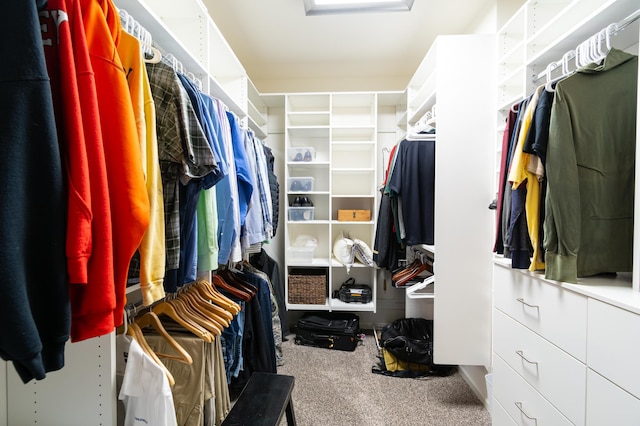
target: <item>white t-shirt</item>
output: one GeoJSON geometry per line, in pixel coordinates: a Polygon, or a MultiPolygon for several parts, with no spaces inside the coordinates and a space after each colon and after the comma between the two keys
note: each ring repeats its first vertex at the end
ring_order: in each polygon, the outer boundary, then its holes
{"type": "Polygon", "coordinates": [[[170,384],[162,368],[149,356],[145,353],[137,342],[130,336],[122,334],[116,337],[117,352],[116,369],[121,375],[124,370],[119,395],[119,399],[123,401],[124,407],[124,421],[123,426],[176,426],[177,422],[170,384]]]}

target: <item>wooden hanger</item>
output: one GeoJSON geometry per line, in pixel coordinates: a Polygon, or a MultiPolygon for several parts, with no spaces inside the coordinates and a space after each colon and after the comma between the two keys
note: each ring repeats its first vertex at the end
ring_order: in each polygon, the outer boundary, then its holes
{"type": "Polygon", "coordinates": [[[149,345],[145,338],[140,327],[135,322],[131,322],[133,323],[128,324],[127,331],[127,335],[131,336],[140,346],[144,352],[154,360],[162,369],[167,377],[169,383],[172,388],[175,384],[175,380],[171,373],[162,362],[157,355],[149,345]]]}
{"type": "Polygon", "coordinates": [[[152,306],[151,310],[161,318],[164,315],[170,318],[177,323],[197,336],[210,343],[214,341],[214,336],[209,332],[198,324],[188,319],[187,315],[182,312],[182,310],[178,311],[175,306],[168,301],[164,300],[152,306]]]}
{"type": "Polygon", "coordinates": [[[224,280],[220,275],[216,274],[212,276],[212,283],[214,286],[226,291],[230,294],[240,299],[240,300],[247,301],[251,300],[252,295],[248,293],[241,289],[231,285],[224,280]]]}
{"type": "Polygon", "coordinates": [[[210,312],[212,312],[214,316],[220,319],[218,322],[224,325],[226,328],[233,319],[234,315],[230,312],[222,307],[214,303],[209,299],[203,296],[193,285],[188,287],[185,292],[193,297],[202,307],[210,312]]]}
{"type": "Polygon", "coordinates": [[[177,297],[169,301],[176,306],[181,306],[183,310],[183,314],[187,315],[191,320],[215,336],[221,335],[222,329],[219,325],[215,323],[210,319],[204,316],[202,312],[197,310],[190,302],[183,297],[177,297]]]}
{"type": "Polygon", "coordinates": [[[153,311],[149,311],[135,318],[134,321],[142,330],[146,327],[151,327],[160,334],[179,355],[174,355],[164,354],[159,352],[155,352],[158,357],[172,359],[184,362],[191,365],[193,362],[192,358],[189,354],[166,330],[157,314],[153,311]]]}
{"type": "Polygon", "coordinates": [[[212,321],[219,327],[220,331],[229,325],[229,320],[219,315],[218,312],[213,309],[214,307],[211,303],[201,298],[197,292],[187,289],[179,292],[178,294],[178,298],[183,300],[199,314],[203,316],[208,320],[212,321]]]}
{"type": "Polygon", "coordinates": [[[232,300],[227,297],[217,290],[209,281],[204,280],[200,280],[195,283],[193,287],[206,299],[210,300],[217,305],[222,307],[235,316],[240,312],[241,308],[239,304],[232,300]]]}
{"type": "Polygon", "coordinates": [[[238,288],[247,293],[252,297],[257,293],[258,289],[241,278],[238,274],[242,272],[238,270],[235,272],[229,268],[219,269],[219,274],[221,273],[226,282],[231,285],[238,288]]]}

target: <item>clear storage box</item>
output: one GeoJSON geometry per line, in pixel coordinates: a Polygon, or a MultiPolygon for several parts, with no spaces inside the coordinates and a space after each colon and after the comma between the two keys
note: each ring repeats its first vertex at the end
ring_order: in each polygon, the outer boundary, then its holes
{"type": "Polygon", "coordinates": [[[310,162],[316,160],[316,150],[312,147],[294,147],[288,149],[288,157],[289,161],[294,162],[310,162]]]}
{"type": "Polygon", "coordinates": [[[314,177],[293,177],[289,179],[289,192],[310,192],[314,190],[314,177]]]}
{"type": "Polygon", "coordinates": [[[289,247],[287,250],[288,262],[292,264],[307,264],[312,262],[315,250],[315,247],[289,247]]]}
{"type": "Polygon", "coordinates": [[[289,207],[289,221],[309,221],[314,220],[314,207],[289,207]]]}

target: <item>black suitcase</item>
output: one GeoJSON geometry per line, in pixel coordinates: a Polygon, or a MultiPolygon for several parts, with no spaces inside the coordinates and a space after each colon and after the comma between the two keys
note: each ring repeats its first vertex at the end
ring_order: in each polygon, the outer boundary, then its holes
{"type": "Polygon", "coordinates": [[[311,346],[344,351],[354,351],[361,337],[361,330],[359,326],[359,318],[356,314],[339,312],[318,312],[314,313],[305,313],[298,321],[296,325],[296,332],[295,343],[300,345],[311,346]]]}

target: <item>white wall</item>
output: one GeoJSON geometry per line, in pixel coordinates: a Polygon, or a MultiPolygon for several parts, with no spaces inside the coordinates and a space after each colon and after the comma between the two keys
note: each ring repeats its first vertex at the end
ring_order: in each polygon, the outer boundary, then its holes
{"type": "Polygon", "coordinates": [[[497,25],[496,29],[501,28],[515,13],[525,2],[525,0],[497,0],[497,25]]]}
{"type": "Polygon", "coordinates": [[[497,27],[497,19],[498,9],[497,0],[489,0],[485,9],[485,15],[479,15],[475,21],[469,27],[468,33],[475,34],[491,34],[496,33],[497,27]]]}

